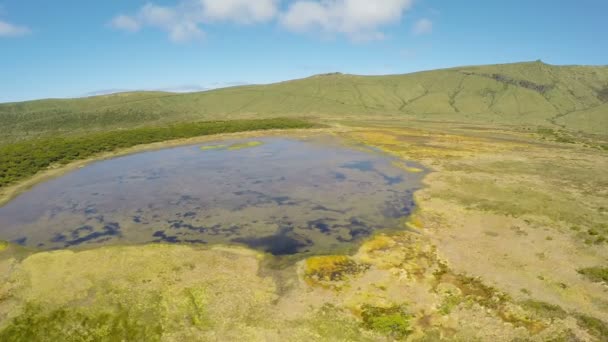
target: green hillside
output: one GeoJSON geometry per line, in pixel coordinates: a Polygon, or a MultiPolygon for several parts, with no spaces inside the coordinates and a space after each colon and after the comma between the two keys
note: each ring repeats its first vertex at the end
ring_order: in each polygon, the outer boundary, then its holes
{"type": "Polygon", "coordinates": [[[464,67],[399,75],[375,76],[360,76],[340,74],[319,75],[303,79],[267,85],[245,86],[196,93],[180,94],[156,92],[136,92],[67,100],[44,100],[16,103],[0,104],[0,128],[3,142],[46,133],[75,132],[95,130],[105,130],[191,121],[244,118],[305,116],[326,119],[394,116],[422,120],[444,120],[466,123],[484,123],[523,126],[541,126],[600,134],[608,134],[608,66],[553,66],[538,62],[512,64],[464,67]]]}

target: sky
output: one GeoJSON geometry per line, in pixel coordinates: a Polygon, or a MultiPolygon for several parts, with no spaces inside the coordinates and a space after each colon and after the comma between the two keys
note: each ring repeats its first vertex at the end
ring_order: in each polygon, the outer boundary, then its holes
{"type": "Polygon", "coordinates": [[[245,84],[269,83],[329,72],[360,74],[397,74],[463,65],[491,64],[538,60],[553,64],[608,65],[608,1],[604,0],[335,0],[144,0],[0,0],[0,102],[22,101],[31,99],[77,97],[121,91],[143,90],[194,91],[245,84]]]}

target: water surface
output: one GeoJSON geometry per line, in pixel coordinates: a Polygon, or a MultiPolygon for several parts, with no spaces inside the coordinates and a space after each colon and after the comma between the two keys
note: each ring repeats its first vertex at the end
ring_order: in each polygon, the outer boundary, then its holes
{"type": "Polygon", "coordinates": [[[413,208],[412,192],[419,188],[423,173],[409,173],[396,165],[396,160],[368,149],[346,147],[329,138],[302,139],[286,138],[265,138],[256,140],[222,141],[218,147],[212,143],[184,146],[135,154],[97,162],[37,186],[0,208],[0,238],[28,246],[46,249],[88,247],[103,244],[127,244],[156,242],[206,244],[218,243],[241,244],[277,255],[301,253],[328,253],[346,248],[378,230],[398,227],[413,208]]]}

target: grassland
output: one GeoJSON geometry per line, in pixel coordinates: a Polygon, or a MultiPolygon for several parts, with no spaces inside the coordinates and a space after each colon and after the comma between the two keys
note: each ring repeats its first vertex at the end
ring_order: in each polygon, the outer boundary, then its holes
{"type": "Polygon", "coordinates": [[[608,134],[608,67],[554,66],[538,62],[456,68],[403,75],[363,76],[340,74],[321,75],[303,79],[267,85],[234,87],[198,93],[178,94],[155,92],[126,93],[68,100],[44,100],[16,103],[0,104],[0,144],[42,135],[74,134],[186,122],[251,118],[296,117],[313,117],[321,120],[375,118],[433,121],[440,120],[463,123],[479,123],[520,127],[542,127],[594,134],[608,134]]]}

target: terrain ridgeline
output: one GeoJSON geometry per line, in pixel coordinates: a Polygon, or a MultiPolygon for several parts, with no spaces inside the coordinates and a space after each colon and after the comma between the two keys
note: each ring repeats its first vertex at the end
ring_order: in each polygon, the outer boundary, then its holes
{"type": "Polygon", "coordinates": [[[379,118],[394,117],[404,119],[545,128],[608,135],[608,66],[555,66],[536,61],[521,63],[479,66],[469,66],[399,75],[366,76],[332,73],[273,84],[240,86],[194,93],[132,92],[73,99],[52,99],[0,104],[0,144],[47,134],[71,134],[206,120],[314,116],[322,120],[379,118]]]}

